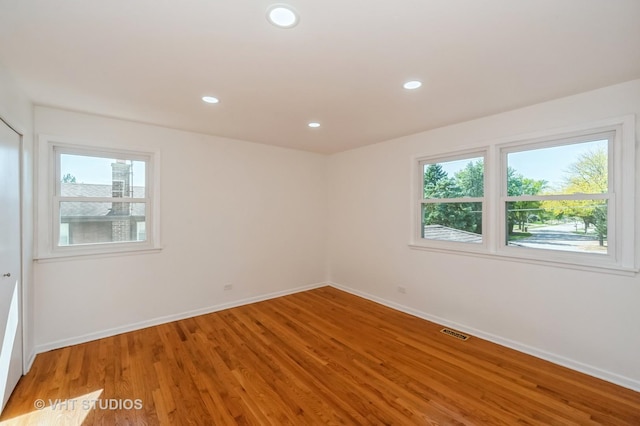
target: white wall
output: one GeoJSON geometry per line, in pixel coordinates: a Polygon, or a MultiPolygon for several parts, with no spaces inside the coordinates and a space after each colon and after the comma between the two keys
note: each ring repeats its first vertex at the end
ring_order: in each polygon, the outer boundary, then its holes
{"type": "Polygon", "coordinates": [[[37,286],[35,301],[35,340],[37,351],[41,351],[243,302],[324,282],[326,277],[326,156],[159,127],[42,107],[35,107],[35,133],[70,138],[103,147],[132,147],[161,152],[161,225],[163,250],[159,253],[97,258],[48,261],[38,261],[34,267],[37,286]],[[222,286],[232,282],[233,290],[225,292],[222,286]]]}
{"type": "Polygon", "coordinates": [[[409,248],[411,211],[410,199],[411,157],[445,152],[462,147],[485,145],[500,138],[582,124],[633,113],[640,118],[640,79],[590,92],[333,155],[329,163],[329,252],[330,281],[349,290],[420,315],[601,377],[640,390],[640,340],[638,332],[640,321],[640,276],[629,277],[459,255],[413,250],[409,248]],[[399,285],[406,287],[406,295],[396,292],[399,285]]]}
{"type": "Polygon", "coordinates": [[[32,131],[33,125],[33,108],[30,101],[0,63],[0,117],[10,124],[13,128],[22,134],[22,235],[23,246],[22,261],[22,277],[23,339],[25,371],[29,368],[35,356],[34,347],[33,310],[33,302],[34,298],[33,287],[32,265],[33,253],[32,249],[33,231],[33,139],[32,131]]]}

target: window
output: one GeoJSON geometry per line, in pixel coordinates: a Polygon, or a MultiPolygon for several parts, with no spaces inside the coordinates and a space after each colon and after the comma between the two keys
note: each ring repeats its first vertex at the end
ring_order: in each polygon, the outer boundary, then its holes
{"type": "Polygon", "coordinates": [[[138,223],[146,221],[149,201],[146,189],[147,176],[146,169],[149,158],[128,153],[120,153],[116,155],[108,155],[96,152],[58,147],[53,147],[56,163],[55,173],[56,189],[53,202],[58,230],[60,234],[58,247],[71,246],[139,242],[138,223]]]}
{"type": "Polygon", "coordinates": [[[158,179],[156,154],[124,150],[104,149],[73,145],[51,140],[43,135],[40,142],[39,161],[48,165],[48,173],[44,167],[38,178],[38,188],[49,188],[48,194],[41,190],[39,194],[38,216],[40,225],[38,231],[38,255],[39,259],[91,254],[99,254],[154,249],[158,248],[157,221],[157,199],[154,195],[155,183],[158,179]]]}
{"type": "Polygon", "coordinates": [[[443,241],[468,244],[483,244],[484,166],[484,154],[473,153],[447,158],[424,159],[420,161],[420,185],[421,189],[420,212],[420,235],[422,239],[443,241]]]}
{"type": "Polygon", "coordinates": [[[556,132],[544,132],[510,141],[500,141],[481,151],[415,159],[416,179],[420,181],[413,213],[416,219],[410,247],[423,249],[461,251],[530,262],[627,273],[637,272],[635,257],[635,117],[629,116],[556,132]]]}
{"type": "Polygon", "coordinates": [[[530,145],[502,149],[503,159],[506,163],[502,176],[503,188],[502,201],[506,222],[505,245],[517,247],[603,255],[610,255],[609,242],[610,215],[614,213],[614,205],[609,206],[613,191],[611,187],[613,180],[609,175],[609,153],[613,145],[615,131],[601,134],[586,135],[571,139],[547,142],[540,145],[530,145]]]}

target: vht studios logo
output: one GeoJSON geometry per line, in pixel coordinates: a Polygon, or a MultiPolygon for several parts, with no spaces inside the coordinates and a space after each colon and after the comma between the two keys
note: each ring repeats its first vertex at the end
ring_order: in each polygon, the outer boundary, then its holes
{"type": "MultiPolygon", "coordinates": [[[[143,403],[141,399],[57,399],[49,399],[48,402],[51,410],[92,410],[96,409],[105,410],[139,410],[143,408],[143,403]]],[[[47,404],[45,400],[39,399],[34,402],[34,407],[39,410],[46,408],[47,404]]]]}

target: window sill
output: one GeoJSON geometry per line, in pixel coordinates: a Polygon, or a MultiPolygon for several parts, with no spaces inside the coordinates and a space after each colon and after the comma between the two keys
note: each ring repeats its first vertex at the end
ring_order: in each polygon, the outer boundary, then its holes
{"type": "Polygon", "coordinates": [[[492,252],[485,250],[462,249],[438,247],[409,243],[411,249],[418,250],[461,255],[477,257],[495,260],[499,260],[559,268],[602,273],[625,276],[635,276],[640,270],[636,268],[630,268],[612,264],[606,265],[583,264],[581,263],[526,257],[502,253],[492,252]]]}
{"type": "Polygon", "coordinates": [[[147,247],[143,248],[123,248],[115,250],[92,250],[72,251],[61,253],[57,253],[45,254],[34,258],[34,262],[43,263],[89,259],[94,259],[116,257],[135,255],[152,254],[161,252],[163,248],[161,247],[147,247]]]}

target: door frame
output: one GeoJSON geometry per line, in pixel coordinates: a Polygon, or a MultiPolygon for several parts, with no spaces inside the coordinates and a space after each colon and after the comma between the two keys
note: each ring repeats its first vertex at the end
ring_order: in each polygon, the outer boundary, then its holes
{"type": "Polygon", "coordinates": [[[24,164],[24,144],[25,132],[20,128],[14,125],[4,116],[0,115],[0,121],[16,133],[19,137],[19,142],[18,146],[19,156],[18,172],[19,176],[19,230],[20,252],[19,260],[20,278],[18,282],[19,304],[20,330],[22,341],[21,349],[22,353],[22,375],[26,374],[30,368],[31,363],[27,356],[27,346],[25,329],[29,326],[26,321],[26,299],[24,278],[27,274],[25,272],[24,249],[25,245],[24,236],[24,164]]]}

